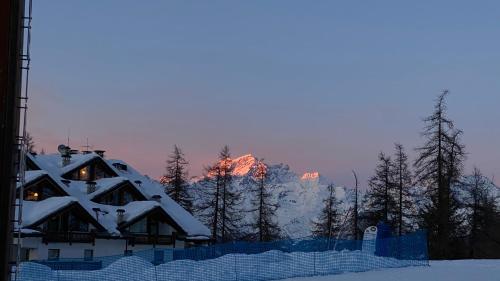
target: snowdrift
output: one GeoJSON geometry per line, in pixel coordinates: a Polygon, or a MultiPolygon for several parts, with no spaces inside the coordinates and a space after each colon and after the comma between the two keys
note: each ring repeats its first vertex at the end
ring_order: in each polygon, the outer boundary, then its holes
{"type": "Polygon", "coordinates": [[[104,269],[93,271],[53,271],[48,267],[35,263],[25,263],[21,264],[19,281],[37,281],[41,280],[54,281],[95,281],[99,280],[120,281],[242,281],[275,280],[288,278],[336,274],[347,272],[360,272],[383,268],[393,268],[411,266],[428,265],[428,260],[403,260],[392,258],[380,257],[361,251],[354,251],[300,252],[286,253],[278,251],[270,251],[259,254],[250,255],[244,254],[230,254],[214,259],[201,261],[183,260],[170,262],[156,266],[145,260],[136,256],[122,258],[104,269]]]}

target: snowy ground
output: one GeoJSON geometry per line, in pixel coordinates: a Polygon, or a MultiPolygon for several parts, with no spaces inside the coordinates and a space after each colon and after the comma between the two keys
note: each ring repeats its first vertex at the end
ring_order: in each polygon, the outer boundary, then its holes
{"type": "Polygon", "coordinates": [[[432,261],[430,267],[414,267],[395,269],[387,269],[358,273],[349,273],[337,275],[305,278],[298,278],[286,279],[286,281],[377,281],[469,281],[496,281],[500,280],[500,260],[463,260],[459,261],[432,261]]]}

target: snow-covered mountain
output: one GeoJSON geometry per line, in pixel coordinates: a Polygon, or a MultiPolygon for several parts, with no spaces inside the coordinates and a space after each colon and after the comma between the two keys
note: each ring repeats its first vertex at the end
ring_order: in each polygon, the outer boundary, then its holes
{"type": "MultiPolygon", "coordinates": [[[[311,222],[316,219],[324,205],[323,200],[328,197],[327,185],[331,183],[328,179],[322,176],[317,172],[311,172],[300,175],[290,170],[289,166],[284,164],[266,164],[269,179],[267,184],[273,191],[273,200],[281,205],[276,214],[277,220],[284,234],[291,238],[297,238],[306,237],[311,235],[311,222]]],[[[251,209],[250,208],[253,195],[251,191],[253,183],[252,178],[258,164],[258,159],[250,153],[230,160],[233,172],[233,184],[235,189],[241,192],[243,199],[242,207],[243,211],[251,209]]],[[[336,187],[336,196],[342,203],[342,208],[348,209],[349,196],[350,191],[343,187],[336,187]]],[[[251,213],[246,213],[245,218],[246,223],[250,222],[255,214],[251,213]]],[[[198,184],[200,179],[195,179],[192,186],[194,190],[202,187],[198,184]]]]}

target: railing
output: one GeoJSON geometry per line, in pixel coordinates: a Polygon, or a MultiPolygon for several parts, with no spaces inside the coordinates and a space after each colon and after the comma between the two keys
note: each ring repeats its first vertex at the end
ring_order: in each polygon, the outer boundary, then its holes
{"type": "Polygon", "coordinates": [[[131,242],[134,244],[145,244],[166,245],[171,245],[175,242],[172,235],[158,235],[154,236],[148,235],[136,235],[131,238],[131,242]]]}
{"type": "Polygon", "coordinates": [[[42,243],[57,242],[81,243],[94,243],[95,239],[95,233],[89,232],[76,232],[70,231],[72,232],[49,232],[45,233],[42,239],[42,243]]]}

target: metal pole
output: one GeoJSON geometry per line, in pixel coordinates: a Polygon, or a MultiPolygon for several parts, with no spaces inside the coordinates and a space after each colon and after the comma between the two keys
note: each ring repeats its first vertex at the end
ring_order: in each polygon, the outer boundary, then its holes
{"type": "Polygon", "coordinates": [[[353,169],[352,172],[355,179],[355,194],[354,213],[354,219],[353,228],[354,240],[358,240],[358,178],[356,173],[353,169]]]}

